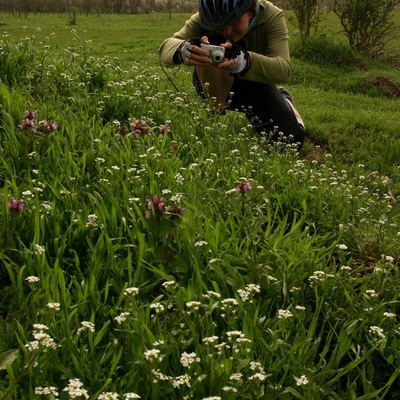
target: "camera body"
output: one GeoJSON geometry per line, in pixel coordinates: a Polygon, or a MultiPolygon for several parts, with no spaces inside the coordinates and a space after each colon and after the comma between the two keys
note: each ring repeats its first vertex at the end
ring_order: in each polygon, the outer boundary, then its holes
{"type": "Polygon", "coordinates": [[[216,64],[221,63],[225,56],[225,47],[222,46],[212,45],[201,44],[201,48],[207,51],[208,51],[209,55],[210,62],[216,64]]]}

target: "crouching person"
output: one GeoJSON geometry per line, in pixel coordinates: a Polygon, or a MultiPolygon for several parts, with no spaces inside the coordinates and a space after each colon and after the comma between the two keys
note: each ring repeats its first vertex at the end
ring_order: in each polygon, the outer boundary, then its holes
{"type": "Polygon", "coordinates": [[[301,147],[305,138],[305,127],[301,117],[295,108],[292,96],[285,88],[276,86],[287,81],[291,72],[288,32],[284,12],[267,0],[199,0],[199,12],[193,15],[178,32],[163,42],[159,50],[160,62],[171,65],[182,64],[194,67],[193,82],[199,94],[213,102],[213,106],[221,110],[227,109],[244,111],[257,131],[271,133],[274,140],[282,136],[301,147]]]}

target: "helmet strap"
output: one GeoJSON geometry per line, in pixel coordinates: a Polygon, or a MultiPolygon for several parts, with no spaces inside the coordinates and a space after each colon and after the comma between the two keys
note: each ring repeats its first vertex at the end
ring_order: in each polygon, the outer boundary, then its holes
{"type": "Polygon", "coordinates": [[[259,4],[258,1],[256,7],[249,10],[249,11],[253,13],[253,16],[249,25],[248,32],[250,32],[255,26],[256,22],[256,18],[258,14],[259,10],[259,4]]]}

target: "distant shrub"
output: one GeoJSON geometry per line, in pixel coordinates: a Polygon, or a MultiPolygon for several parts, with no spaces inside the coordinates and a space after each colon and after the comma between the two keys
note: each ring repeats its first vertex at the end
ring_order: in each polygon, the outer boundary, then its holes
{"type": "Polygon", "coordinates": [[[391,38],[393,32],[396,28],[392,18],[395,7],[400,4],[400,0],[334,0],[333,10],[339,18],[345,34],[348,39],[350,45],[355,47],[359,51],[365,54],[379,55],[383,47],[391,38]]]}
{"type": "Polygon", "coordinates": [[[308,62],[326,66],[349,67],[366,68],[367,64],[367,60],[355,50],[347,44],[336,41],[332,38],[328,38],[322,35],[314,37],[304,38],[300,41],[293,44],[292,49],[292,55],[301,60],[308,62]]]}

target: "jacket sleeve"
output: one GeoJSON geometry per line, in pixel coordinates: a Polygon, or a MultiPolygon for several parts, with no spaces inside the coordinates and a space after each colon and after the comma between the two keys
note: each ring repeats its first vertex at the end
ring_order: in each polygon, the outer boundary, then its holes
{"type": "Polygon", "coordinates": [[[202,26],[201,28],[199,13],[195,13],[189,20],[188,19],[182,29],[169,38],[164,41],[159,48],[158,52],[159,56],[159,60],[163,63],[170,65],[175,64],[173,58],[176,51],[182,43],[184,41],[190,38],[200,37],[203,32],[202,26]]]}
{"type": "Polygon", "coordinates": [[[263,19],[247,36],[248,50],[253,52],[253,59],[251,68],[242,79],[264,83],[275,84],[284,83],[289,79],[291,72],[291,67],[289,47],[289,38],[285,15],[283,11],[272,6],[265,9],[263,19]]]}

